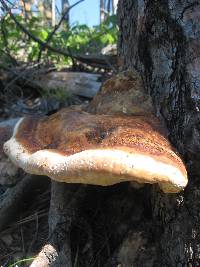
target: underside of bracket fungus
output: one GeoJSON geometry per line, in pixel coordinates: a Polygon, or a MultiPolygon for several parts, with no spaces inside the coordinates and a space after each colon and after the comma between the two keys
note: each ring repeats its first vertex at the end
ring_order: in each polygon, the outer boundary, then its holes
{"type": "Polygon", "coordinates": [[[96,115],[75,109],[71,108],[69,109],[63,109],[56,113],[48,117],[28,117],[22,119],[16,124],[12,138],[4,144],[4,151],[16,165],[20,167],[29,173],[41,175],[46,175],[57,181],[69,183],[81,183],[107,186],[126,181],[135,181],[141,183],[158,183],[163,192],[174,193],[181,191],[187,185],[187,175],[185,167],[180,158],[167,139],[165,134],[156,117],[152,115],[146,116],[106,115],[96,115]]]}

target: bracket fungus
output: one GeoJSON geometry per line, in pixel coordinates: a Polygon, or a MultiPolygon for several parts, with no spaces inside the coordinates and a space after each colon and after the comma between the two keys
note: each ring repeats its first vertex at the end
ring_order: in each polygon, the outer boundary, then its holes
{"type": "Polygon", "coordinates": [[[88,111],[92,113],[103,114],[111,114],[115,115],[115,114],[138,115],[145,115],[154,114],[154,110],[151,99],[148,94],[145,93],[143,83],[140,75],[136,71],[132,70],[133,71],[125,71],[114,75],[110,78],[104,82],[100,90],[96,95],[88,107],[88,111]]]}
{"type": "Polygon", "coordinates": [[[182,161],[167,139],[164,131],[157,118],[152,115],[146,116],[139,116],[92,114],[76,109],[71,108],[69,109],[63,109],[56,113],[48,117],[27,117],[19,120],[15,127],[12,138],[4,144],[4,151],[16,165],[20,167],[29,173],[40,175],[47,175],[56,181],[70,183],[80,183],[106,186],[126,181],[135,181],[139,183],[157,183],[164,192],[169,193],[175,193],[180,191],[187,185],[187,175],[185,167],[182,161]]]}

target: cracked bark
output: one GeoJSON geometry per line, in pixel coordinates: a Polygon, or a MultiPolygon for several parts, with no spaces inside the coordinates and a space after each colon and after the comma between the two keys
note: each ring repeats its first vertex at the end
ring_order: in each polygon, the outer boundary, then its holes
{"type": "MultiPolygon", "coordinates": [[[[119,0],[118,14],[120,33],[118,46],[123,70],[124,69],[136,67],[141,73],[143,77],[146,90],[152,97],[157,115],[164,121],[169,131],[169,137],[182,155],[187,164],[190,182],[184,193],[174,196],[168,195],[164,195],[152,189],[152,227],[155,239],[153,244],[156,248],[156,256],[154,261],[151,266],[200,266],[200,215],[199,197],[200,191],[199,182],[200,172],[199,168],[200,134],[200,126],[199,128],[200,117],[199,113],[200,107],[200,80],[199,76],[200,68],[200,5],[199,1],[173,0],[155,1],[146,0],[119,0]]],[[[146,263],[143,261],[142,266],[146,263]]]]}

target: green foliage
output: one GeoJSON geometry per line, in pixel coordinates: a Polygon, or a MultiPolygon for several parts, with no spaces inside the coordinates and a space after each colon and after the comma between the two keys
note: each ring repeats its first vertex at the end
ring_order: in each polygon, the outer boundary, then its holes
{"type": "Polygon", "coordinates": [[[60,103],[66,103],[70,101],[72,97],[72,94],[66,89],[68,88],[54,88],[56,89],[47,90],[43,90],[41,93],[41,95],[47,99],[51,100],[55,100],[59,102],[60,103]]]}
{"type": "Polygon", "coordinates": [[[30,261],[33,261],[35,259],[33,258],[26,258],[28,259],[23,259],[16,262],[8,266],[9,267],[14,267],[19,266],[24,263],[26,263],[30,261]]]}
{"type": "MultiPolygon", "coordinates": [[[[86,25],[79,25],[78,23],[67,29],[63,27],[55,33],[49,43],[51,46],[62,49],[73,54],[85,54],[98,53],[105,45],[116,43],[118,30],[116,20],[116,16],[110,16],[103,24],[93,27],[89,27],[86,25]]],[[[6,16],[1,22],[0,30],[2,34],[3,38],[0,38],[0,58],[6,50],[14,58],[23,61],[30,61],[35,62],[40,54],[40,45],[25,34],[21,30],[9,16],[6,16]]],[[[32,17],[26,20],[19,15],[15,15],[18,21],[33,35],[45,42],[52,30],[52,28],[44,23],[41,17],[32,17]]],[[[41,61],[54,63],[62,65],[71,64],[71,58],[56,54],[48,50],[42,50],[41,61]]]]}

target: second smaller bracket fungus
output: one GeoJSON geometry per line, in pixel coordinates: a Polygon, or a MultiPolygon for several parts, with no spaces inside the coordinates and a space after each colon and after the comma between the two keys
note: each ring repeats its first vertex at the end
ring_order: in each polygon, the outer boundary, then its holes
{"type": "Polygon", "coordinates": [[[145,93],[143,84],[142,79],[139,73],[135,70],[130,70],[132,71],[127,70],[127,71],[122,72],[112,76],[112,77],[104,82],[100,90],[96,95],[89,105],[88,110],[89,112],[97,114],[108,114],[113,115],[117,114],[134,115],[145,115],[154,114],[154,109],[152,103],[151,97],[145,93]]]}
{"type": "Polygon", "coordinates": [[[29,117],[21,119],[15,127],[13,137],[5,143],[4,148],[5,152],[15,164],[29,173],[41,175],[46,175],[57,181],[69,183],[81,183],[107,186],[126,181],[135,181],[141,183],[158,183],[163,192],[174,193],[181,191],[187,184],[187,175],[185,167],[182,161],[167,139],[165,134],[157,118],[153,115],[147,116],[103,115],[96,115],[71,108],[72,109],[64,109],[48,117],[29,117]]]}

